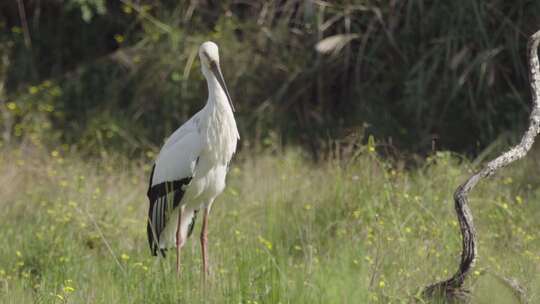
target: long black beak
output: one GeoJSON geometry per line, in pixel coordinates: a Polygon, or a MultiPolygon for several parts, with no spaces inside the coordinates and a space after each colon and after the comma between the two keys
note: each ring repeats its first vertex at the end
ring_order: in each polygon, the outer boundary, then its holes
{"type": "Polygon", "coordinates": [[[215,61],[211,61],[210,66],[211,70],[217,79],[220,85],[225,92],[232,110],[234,112],[235,112],[235,108],[234,107],[229,93],[222,74],[221,70],[219,66],[215,61]]]}

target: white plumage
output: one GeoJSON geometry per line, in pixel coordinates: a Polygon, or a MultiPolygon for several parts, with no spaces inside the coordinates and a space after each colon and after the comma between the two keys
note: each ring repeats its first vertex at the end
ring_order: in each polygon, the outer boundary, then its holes
{"type": "Polygon", "coordinates": [[[150,200],[148,236],[153,255],[157,255],[157,251],[177,246],[177,267],[179,267],[179,251],[187,238],[197,210],[204,210],[203,228],[201,235],[201,243],[203,251],[203,264],[205,275],[208,270],[206,259],[206,226],[208,213],[214,200],[225,189],[225,180],[230,160],[235,152],[239,135],[233,113],[234,109],[219,67],[219,56],[217,44],[205,41],[199,48],[199,55],[201,62],[201,68],[208,85],[208,99],[206,105],[167,139],[158,156],[151,177],[148,195],[150,200]],[[181,226],[177,232],[179,217],[181,226]]]}

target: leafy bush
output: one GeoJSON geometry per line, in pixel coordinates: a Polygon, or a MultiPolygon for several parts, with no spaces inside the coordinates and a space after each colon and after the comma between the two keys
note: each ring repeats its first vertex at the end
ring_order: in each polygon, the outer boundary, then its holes
{"type": "Polygon", "coordinates": [[[8,71],[5,79],[7,100],[16,102],[28,88],[47,80],[58,84],[63,94],[54,102],[63,112],[63,119],[51,119],[52,128],[61,132],[62,140],[93,149],[100,141],[102,147],[136,152],[156,145],[203,105],[206,94],[196,52],[199,42],[213,40],[220,44],[223,70],[238,110],[237,117],[244,145],[258,147],[276,139],[280,145],[299,144],[308,148],[316,158],[324,157],[336,141],[360,130],[402,150],[424,153],[429,150],[432,136],[438,136],[440,148],[475,154],[500,135],[522,128],[530,104],[525,55],[526,38],[540,22],[538,1],[458,1],[434,2],[421,0],[407,1],[338,1],[323,3],[309,1],[247,2],[227,1],[198,3],[170,1],[110,2],[77,0],[63,6],[56,2],[28,4],[26,9],[32,41],[31,50],[25,44],[16,4],[0,4],[0,10],[10,17],[3,24],[2,39],[13,43],[8,71]],[[326,43],[326,53],[316,51],[321,42],[326,43]]]}

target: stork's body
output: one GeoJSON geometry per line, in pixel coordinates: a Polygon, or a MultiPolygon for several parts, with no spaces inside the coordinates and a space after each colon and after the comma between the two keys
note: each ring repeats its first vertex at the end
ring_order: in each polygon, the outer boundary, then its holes
{"type": "Polygon", "coordinates": [[[233,113],[233,107],[219,68],[218,46],[211,42],[204,42],[199,49],[202,71],[207,81],[209,94],[206,105],[167,139],[157,158],[151,175],[148,195],[150,200],[148,235],[150,246],[153,254],[164,253],[165,249],[176,246],[177,250],[177,270],[179,271],[180,250],[190,233],[197,211],[203,210],[203,224],[201,232],[201,240],[204,274],[208,272],[206,240],[207,236],[207,220],[210,209],[215,199],[225,188],[225,180],[229,163],[235,151],[239,136],[233,113]]]}

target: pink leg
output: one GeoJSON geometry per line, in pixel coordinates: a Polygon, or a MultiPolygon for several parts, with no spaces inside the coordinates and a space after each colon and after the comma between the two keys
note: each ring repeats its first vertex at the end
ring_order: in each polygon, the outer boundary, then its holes
{"type": "Polygon", "coordinates": [[[181,232],[181,219],[184,206],[180,206],[179,209],[178,216],[178,220],[176,232],[176,267],[177,275],[179,278],[180,274],[180,253],[181,247],[183,242],[181,232]]]}
{"type": "Polygon", "coordinates": [[[202,228],[200,238],[201,246],[202,250],[203,268],[203,276],[206,282],[206,279],[209,273],[208,260],[207,253],[208,255],[207,246],[208,235],[207,233],[208,219],[209,209],[205,207],[203,218],[202,228]]]}

